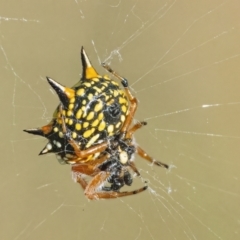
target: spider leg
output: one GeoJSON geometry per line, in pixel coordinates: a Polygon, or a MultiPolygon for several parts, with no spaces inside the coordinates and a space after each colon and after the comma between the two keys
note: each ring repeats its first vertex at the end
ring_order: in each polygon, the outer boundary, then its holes
{"type": "MultiPolygon", "coordinates": [[[[84,193],[86,196],[88,198],[92,200],[97,199],[105,199],[122,197],[136,194],[141,192],[147,189],[147,186],[145,186],[136,190],[127,192],[123,192],[105,191],[99,191],[99,187],[100,188],[102,183],[107,180],[107,179],[110,175],[110,173],[103,171],[101,171],[91,180],[87,186],[86,187],[84,182],[82,186],[85,186],[85,190],[84,193]]],[[[80,181],[82,180],[78,181],[81,185],[80,181]]]]}
{"type": "Polygon", "coordinates": [[[96,153],[101,152],[102,152],[107,148],[108,144],[107,142],[104,142],[94,146],[87,148],[89,149],[84,150],[80,150],[79,146],[75,140],[74,140],[70,137],[68,141],[69,141],[69,144],[73,147],[74,151],[74,152],[79,159],[80,157],[80,161],[83,158],[85,158],[96,153]]]}
{"type": "Polygon", "coordinates": [[[126,81],[125,90],[127,97],[130,103],[129,110],[128,114],[127,115],[126,119],[121,129],[121,132],[127,132],[129,128],[132,123],[135,113],[136,112],[138,103],[136,98],[133,96],[128,87],[128,84],[126,79],[123,79],[126,81]]]}
{"type": "Polygon", "coordinates": [[[140,176],[140,173],[137,168],[134,162],[129,162],[129,167],[135,172],[137,176],[140,176]]]}
{"type": "Polygon", "coordinates": [[[72,172],[77,174],[80,173],[85,174],[89,176],[95,176],[100,170],[98,168],[99,165],[105,161],[108,157],[108,155],[104,155],[104,156],[98,159],[86,162],[87,163],[77,163],[73,165],[72,166],[72,172]]]}
{"type": "Polygon", "coordinates": [[[108,155],[104,155],[104,156],[100,158],[93,161],[91,161],[87,163],[81,163],[72,165],[72,171],[74,179],[81,185],[84,190],[85,190],[88,184],[88,182],[84,179],[82,175],[84,174],[92,177],[98,174],[100,170],[97,167],[108,158],[108,155]]]}
{"type": "Polygon", "coordinates": [[[134,116],[137,109],[137,105],[138,105],[137,99],[133,96],[128,86],[128,80],[122,77],[113,70],[112,70],[110,66],[104,63],[102,63],[102,66],[108,71],[120,80],[125,90],[125,92],[130,103],[129,112],[123,125],[121,129],[121,132],[127,132],[132,122],[134,116]]]}
{"type": "Polygon", "coordinates": [[[133,134],[139,129],[143,126],[147,125],[147,122],[143,121],[141,122],[139,122],[134,125],[130,128],[126,134],[126,138],[128,139],[129,137],[131,139],[133,134]]]}
{"type": "Polygon", "coordinates": [[[88,183],[83,177],[81,174],[78,174],[77,177],[77,181],[81,186],[84,190],[85,190],[88,184],[88,183]]]}
{"type": "Polygon", "coordinates": [[[137,146],[136,145],[136,150],[137,154],[146,160],[150,162],[155,164],[155,165],[163,167],[168,169],[170,167],[166,164],[161,162],[154,159],[145,152],[141,147],[137,146]]]}

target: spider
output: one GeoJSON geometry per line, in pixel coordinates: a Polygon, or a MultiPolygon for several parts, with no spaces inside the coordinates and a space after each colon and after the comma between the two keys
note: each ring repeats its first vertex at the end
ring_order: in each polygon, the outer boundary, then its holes
{"type": "Polygon", "coordinates": [[[121,192],[120,189],[125,185],[131,186],[133,180],[130,170],[141,176],[132,159],[135,153],[136,153],[144,159],[158,166],[168,168],[168,165],[158,161],[149,156],[142,148],[133,142],[133,134],[139,129],[147,123],[145,122],[138,122],[133,125],[133,120],[137,107],[137,100],[132,94],[129,88],[127,79],[123,78],[110,68],[105,62],[101,65],[114,76],[121,81],[123,89],[120,88],[118,83],[110,78],[106,75],[100,76],[93,67],[83,47],[82,46],[81,53],[82,66],[83,70],[81,80],[71,88],[66,87],[47,76],[47,81],[56,92],[60,100],[60,104],[55,111],[52,119],[49,124],[39,128],[27,129],[23,131],[31,134],[43,136],[48,139],[48,143],[39,154],[55,153],[58,160],[61,164],[71,164],[74,178],[81,186],[84,190],[84,193],[88,199],[106,199],[115,198],[132,195],[142,192],[147,189],[147,185],[134,191],[129,191],[121,192]],[[90,176],[91,180],[87,182],[84,177],[85,175],[90,176]]]}

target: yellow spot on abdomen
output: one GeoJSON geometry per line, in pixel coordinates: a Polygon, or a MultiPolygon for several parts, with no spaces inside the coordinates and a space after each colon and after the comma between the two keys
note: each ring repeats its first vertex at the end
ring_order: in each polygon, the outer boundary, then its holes
{"type": "Polygon", "coordinates": [[[99,137],[101,135],[97,134],[96,135],[92,137],[89,141],[86,146],[86,148],[90,147],[99,137]]]}
{"type": "Polygon", "coordinates": [[[74,97],[72,98],[71,98],[69,102],[72,103],[76,102],[75,101],[75,97],[74,97]]]}
{"type": "Polygon", "coordinates": [[[125,120],[125,116],[123,115],[121,115],[121,121],[124,122],[125,120]]]}
{"type": "Polygon", "coordinates": [[[121,105],[123,106],[121,108],[122,112],[126,113],[127,109],[125,105],[121,105]]]}
{"type": "Polygon", "coordinates": [[[92,88],[96,90],[96,92],[100,93],[101,91],[102,90],[95,86],[92,88]]]}
{"type": "Polygon", "coordinates": [[[119,93],[118,93],[117,89],[116,91],[115,89],[113,93],[114,97],[117,97],[119,93]]]}
{"type": "Polygon", "coordinates": [[[122,123],[123,122],[118,122],[115,127],[115,128],[119,129],[119,128],[122,123]]]}
{"type": "Polygon", "coordinates": [[[128,101],[124,98],[120,97],[119,100],[119,101],[120,104],[124,104],[128,101]]]}
{"type": "Polygon", "coordinates": [[[92,100],[93,96],[94,95],[90,93],[88,96],[88,100],[92,100]]]}
{"type": "Polygon", "coordinates": [[[76,132],[72,132],[72,137],[74,140],[77,136],[77,133],[76,132]]]}
{"type": "Polygon", "coordinates": [[[116,86],[118,86],[120,85],[116,82],[112,80],[111,83],[116,86]]]}
{"type": "Polygon", "coordinates": [[[81,124],[80,123],[76,123],[75,128],[75,129],[79,131],[80,129],[81,131],[81,124]]]}
{"type": "Polygon", "coordinates": [[[108,133],[113,133],[114,127],[113,125],[109,125],[107,129],[108,133]]]}
{"type": "Polygon", "coordinates": [[[104,115],[103,114],[102,112],[101,112],[98,117],[99,120],[102,120],[104,115]]]}
{"type": "Polygon", "coordinates": [[[94,115],[94,112],[90,112],[87,117],[87,120],[89,120],[93,119],[94,115]]]}
{"type": "Polygon", "coordinates": [[[72,116],[73,112],[70,110],[67,111],[67,116],[70,116],[68,117],[72,116]]]}
{"type": "Polygon", "coordinates": [[[104,82],[101,84],[106,87],[108,86],[108,83],[104,82]]]}
{"type": "Polygon", "coordinates": [[[94,128],[95,127],[99,124],[99,120],[97,119],[91,124],[94,128]]]}
{"type": "Polygon", "coordinates": [[[92,78],[91,80],[95,81],[96,82],[100,81],[99,80],[99,78],[92,78]]]}
{"type": "Polygon", "coordinates": [[[105,121],[102,121],[99,126],[98,129],[98,131],[103,131],[105,129],[106,125],[105,121]]]}
{"type": "Polygon", "coordinates": [[[82,96],[85,92],[85,89],[81,88],[79,90],[78,89],[76,93],[78,96],[82,96]]]}
{"type": "Polygon", "coordinates": [[[72,110],[74,108],[74,104],[72,103],[70,103],[68,107],[69,110],[72,110]]]}
{"type": "Polygon", "coordinates": [[[103,106],[103,105],[101,101],[97,103],[94,108],[94,111],[97,112],[101,110],[102,110],[103,106]]]}
{"type": "Polygon", "coordinates": [[[63,138],[64,135],[63,132],[59,132],[59,137],[62,138],[63,138]]]}
{"type": "Polygon", "coordinates": [[[96,128],[92,128],[88,130],[83,133],[83,137],[85,138],[89,138],[91,135],[92,134],[94,133],[95,129],[96,128]]]}
{"type": "Polygon", "coordinates": [[[86,82],[82,85],[84,85],[89,88],[90,86],[91,88],[91,83],[87,82],[86,82]]]}
{"type": "Polygon", "coordinates": [[[103,78],[106,80],[110,80],[109,76],[108,75],[104,75],[103,78]]]}
{"type": "Polygon", "coordinates": [[[107,102],[106,104],[109,106],[113,104],[115,100],[112,98],[108,101],[107,102]]]}
{"type": "Polygon", "coordinates": [[[82,109],[79,109],[76,114],[76,118],[79,119],[81,118],[82,114],[82,109]]]}
{"type": "Polygon", "coordinates": [[[87,128],[89,126],[89,122],[84,122],[83,124],[83,128],[87,128]]]}

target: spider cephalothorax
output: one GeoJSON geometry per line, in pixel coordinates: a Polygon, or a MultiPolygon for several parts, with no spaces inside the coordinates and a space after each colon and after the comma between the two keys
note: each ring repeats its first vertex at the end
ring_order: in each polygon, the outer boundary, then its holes
{"type": "Polygon", "coordinates": [[[134,191],[128,192],[120,192],[119,189],[125,185],[131,185],[132,179],[129,170],[133,170],[138,175],[140,175],[132,160],[134,153],[159,166],[168,167],[168,165],[155,160],[148,155],[138,146],[132,142],[133,133],[147,123],[140,122],[132,126],[133,117],[137,108],[137,100],[131,93],[128,87],[128,81],[117,74],[107,64],[102,66],[110,72],[120,80],[124,89],[120,88],[118,83],[106,76],[100,76],[92,66],[83,48],[81,49],[81,55],[83,70],[81,80],[71,88],[65,87],[47,76],[48,82],[56,92],[61,102],[53,114],[53,118],[48,125],[39,128],[23,130],[29,133],[42,136],[48,138],[48,143],[39,154],[55,153],[60,163],[67,163],[72,164],[72,169],[77,181],[85,190],[85,194],[89,199],[104,198],[114,198],[133,194],[141,192],[147,188],[146,186],[134,191]],[[93,177],[89,183],[83,178],[83,174],[93,177]],[[104,186],[107,181],[111,186],[104,186]]]}

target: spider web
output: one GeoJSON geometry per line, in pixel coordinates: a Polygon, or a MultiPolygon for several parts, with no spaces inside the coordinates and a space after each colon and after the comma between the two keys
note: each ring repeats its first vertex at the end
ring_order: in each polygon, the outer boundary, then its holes
{"type": "Polygon", "coordinates": [[[239,239],[240,229],[239,187],[240,131],[240,86],[239,82],[240,70],[240,6],[237,0],[223,1],[159,0],[144,1],[139,0],[127,1],[94,0],[56,1],[6,1],[0,0],[0,15],[1,107],[2,116],[1,125],[1,145],[2,161],[0,170],[1,210],[0,238],[17,240],[30,239],[160,239],[169,240],[196,239],[239,239]],[[81,71],[79,53],[81,45],[84,46],[93,64],[101,75],[105,73],[99,63],[105,61],[111,64],[112,68],[129,80],[133,92],[140,102],[135,119],[148,121],[148,125],[137,132],[135,136],[137,141],[149,154],[171,166],[169,171],[153,166],[136,156],[135,160],[143,179],[135,178],[131,190],[141,187],[146,180],[149,186],[148,191],[134,196],[112,200],[87,201],[80,187],[71,180],[70,166],[60,166],[54,155],[38,157],[37,153],[47,144],[45,139],[28,135],[21,131],[26,128],[42,126],[50,120],[53,112],[59,100],[45,80],[46,75],[70,87],[78,81],[81,71]]]}

